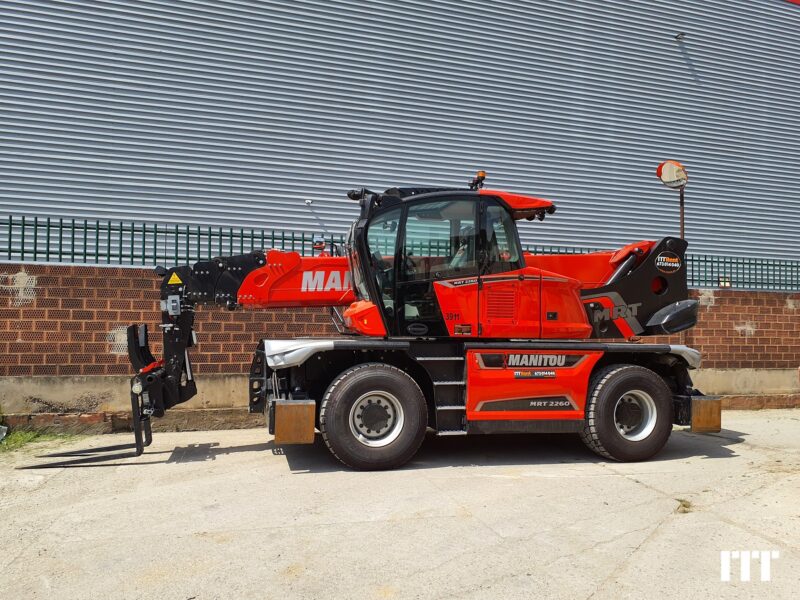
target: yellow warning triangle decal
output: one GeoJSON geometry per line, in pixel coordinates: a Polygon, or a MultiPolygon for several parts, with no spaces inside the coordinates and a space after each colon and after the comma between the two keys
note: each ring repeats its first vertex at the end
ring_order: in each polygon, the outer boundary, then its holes
{"type": "Polygon", "coordinates": [[[182,280],[179,277],[176,272],[173,272],[169,280],[168,281],[168,285],[177,284],[182,284],[182,280]]]}

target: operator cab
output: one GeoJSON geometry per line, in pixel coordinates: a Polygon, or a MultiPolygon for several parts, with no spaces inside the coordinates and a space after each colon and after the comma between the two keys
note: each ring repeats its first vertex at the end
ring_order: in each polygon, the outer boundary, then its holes
{"type": "MultiPolygon", "coordinates": [[[[545,200],[503,192],[481,189],[485,174],[479,173],[468,189],[438,188],[393,188],[379,195],[362,189],[347,195],[361,202],[361,217],[351,228],[348,247],[352,276],[359,302],[348,310],[352,327],[362,333],[376,334],[376,321],[381,320],[385,335],[395,337],[541,337],[540,299],[541,269],[526,266],[515,222],[518,218],[541,219],[555,211],[553,204],[545,200]]],[[[580,302],[576,291],[574,301],[581,315],[580,302]]]]}

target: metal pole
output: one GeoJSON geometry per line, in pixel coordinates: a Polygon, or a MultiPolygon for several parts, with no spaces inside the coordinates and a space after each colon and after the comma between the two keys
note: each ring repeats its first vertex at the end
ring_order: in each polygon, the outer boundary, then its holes
{"type": "MultiPolygon", "coordinates": [[[[679,207],[680,229],[680,238],[685,240],[685,206],[684,197],[685,185],[680,187],[679,192],[679,207]]],[[[685,345],[687,342],[687,331],[683,330],[685,331],[680,332],[680,342],[685,345]]]]}

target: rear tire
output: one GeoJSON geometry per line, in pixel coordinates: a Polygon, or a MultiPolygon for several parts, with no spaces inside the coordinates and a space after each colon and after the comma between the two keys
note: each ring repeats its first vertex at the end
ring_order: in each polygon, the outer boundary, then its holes
{"type": "Polygon", "coordinates": [[[599,370],[591,379],[586,407],[586,421],[584,429],[580,434],[582,441],[594,452],[606,458],[619,461],[632,462],[649,459],[664,447],[672,431],[673,416],[672,393],[662,378],[650,369],[633,365],[611,365],[599,370]]]}
{"type": "Polygon", "coordinates": [[[380,363],[365,363],[346,370],[331,383],[324,395],[320,410],[320,430],[327,446],[337,459],[348,466],[360,470],[379,470],[395,468],[404,464],[414,456],[423,441],[427,426],[427,405],[423,394],[416,382],[405,372],[393,366],[380,363]]]}

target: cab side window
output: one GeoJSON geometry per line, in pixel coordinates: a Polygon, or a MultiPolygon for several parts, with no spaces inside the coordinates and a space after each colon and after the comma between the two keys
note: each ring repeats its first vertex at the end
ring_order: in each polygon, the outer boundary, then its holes
{"type": "Polygon", "coordinates": [[[485,273],[500,273],[520,268],[521,250],[515,232],[514,222],[507,210],[497,205],[487,205],[485,215],[485,232],[487,260],[485,273]]]}
{"type": "Polygon", "coordinates": [[[477,274],[478,264],[478,237],[476,225],[476,205],[475,201],[459,200],[410,205],[406,222],[405,241],[401,255],[403,262],[401,268],[405,281],[439,280],[477,274]]]}

